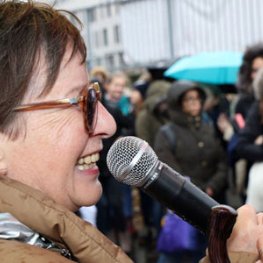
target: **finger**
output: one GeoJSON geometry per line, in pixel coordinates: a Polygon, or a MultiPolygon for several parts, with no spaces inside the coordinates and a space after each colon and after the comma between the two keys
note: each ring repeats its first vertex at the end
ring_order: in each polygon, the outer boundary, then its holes
{"type": "MultiPolygon", "coordinates": [[[[257,217],[255,209],[250,205],[247,204],[242,206],[237,210],[238,214],[236,222],[233,228],[232,233],[228,241],[229,248],[233,249],[232,246],[236,249],[236,245],[237,241],[238,237],[243,236],[248,236],[247,239],[249,235],[254,227],[258,226],[257,221],[257,217]]],[[[255,248],[253,249],[257,250],[256,245],[256,239],[254,243],[255,248]]]]}
{"type": "MultiPolygon", "coordinates": [[[[247,242],[246,239],[250,239],[249,238],[252,230],[257,226],[258,226],[257,221],[257,217],[255,209],[250,205],[247,204],[242,206],[237,210],[238,214],[236,222],[234,226],[230,237],[228,240],[228,245],[230,249],[234,251],[238,249],[238,247],[242,241],[243,240],[247,242]]],[[[256,238],[254,241],[254,250],[256,250],[257,252],[256,243],[256,238]]],[[[252,245],[250,244],[246,244],[250,246],[252,245]]]]}
{"type": "Polygon", "coordinates": [[[236,225],[239,229],[239,227],[243,227],[247,225],[254,224],[256,224],[257,226],[258,221],[256,212],[255,208],[250,205],[246,204],[247,205],[244,205],[237,210],[238,211],[237,222],[236,220],[236,225]]]}

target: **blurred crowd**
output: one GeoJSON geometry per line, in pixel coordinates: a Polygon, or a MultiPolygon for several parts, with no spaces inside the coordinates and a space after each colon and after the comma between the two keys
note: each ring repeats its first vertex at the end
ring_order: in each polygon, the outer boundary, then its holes
{"type": "Polygon", "coordinates": [[[110,173],[106,164],[106,158],[107,152],[116,139],[123,136],[136,136],[147,141],[155,151],[161,161],[166,163],[181,174],[185,176],[206,193],[220,203],[224,203],[236,208],[245,203],[250,203],[259,211],[263,211],[263,194],[261,189],[263,166],[263,44],[258,44],[248,47],[243,56],[243,60],[239,72],[238,81],[235,85],[235,93],[230,93],[218,86],[210,86],[185,80],[156,79],[144,68],[136,78],[132,77],[126,72],[115,72],[111,74],[101,67],[94,67],[91,71],[91,82],[99,82],[102,89],[102,102],[114,118],[117,124],[117,131],[113,137],[104,140],[104,147],[99,160],[100,178],[103,188],[103,195],[96,207],[80,210],[80,215],[91,221],[107,236],[122,247],[136,262],[153,262],[163,263],[178,262],[197,262],[204,256],[207,240],[200,232],[195,235],[195,248],[190,251],[186,250],[167,251],[160,249],[157,245],[159,235],[165,223],[166,208],[139,190],[117,182],[110,173]],[[137,248],[147,250],[145,261],[139,261],[136,257],[137,248]]]}

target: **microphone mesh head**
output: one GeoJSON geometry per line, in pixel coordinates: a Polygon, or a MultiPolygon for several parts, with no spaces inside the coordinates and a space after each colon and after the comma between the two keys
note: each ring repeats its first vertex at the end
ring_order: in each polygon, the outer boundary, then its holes
{"type": "Polygon", "coordinates": [[[153,150],[148,144],[147,142],[143,140],[136,137],[131,136],[127,136],[119,139],[112,145],[107,155],[107,165],[110,171],[115,178],[117,180],[124,183],[129,185],[138,187],[143,185],[148,173],[158,160],[157,156],[153,150]],[[140,152],[138,151],[142,151],[142,155],[138,160],[134,162],[134,157],[140,152]]]}

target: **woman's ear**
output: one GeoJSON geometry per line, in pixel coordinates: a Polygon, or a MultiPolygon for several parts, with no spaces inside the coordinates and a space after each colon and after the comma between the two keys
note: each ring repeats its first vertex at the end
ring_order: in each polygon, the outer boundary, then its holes
{"type": "Polygon", "coordinates": [[[0,176],[6,176],[7,174],[7,164],[4,151],[3,152],[3,148],[2,150],[0,146],[0,176]]]}

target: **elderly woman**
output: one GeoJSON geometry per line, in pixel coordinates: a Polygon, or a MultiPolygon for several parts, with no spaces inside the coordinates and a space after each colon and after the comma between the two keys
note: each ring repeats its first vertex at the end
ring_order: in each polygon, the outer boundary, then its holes
{"type": "MultiPolygon", "coordinates": [[[[97,85],[88,86],[89,81],[85,65],[86,54],[84,45],[78,30],[62,15],[49,6],[29,2],[1,1],[0,8],[0,126],[0,255],[1,263],[11,263],[15,262],[36,263],[52,262],[65,263],[75,262],[84,263],[126,263],[131,261],[123,252],[96,229],[76,216],[73,212],[82,206],[94,205],[101,196],[101,186],[98,180],[99,171],[96,165],[102,146],[102,139],[112,135],[116,127],[112,118],[99,101],[99,89],[97,85]]],[[[250,250],[238,241],[243,239],[236,234],[250,234],[250,229],[243,222],[234,234],[231,249],[250,251],[257,253],[255,245],[258,235],[254,235],[247,240],[252,240],[250,250]]],[[[261,233],[259,230],[252,233],[261,233]]]]}
{"type": "Polygon", "coordinates": [[[99,153],[102,149],[102,139],[107,138],[115,132],[116,126],[114,120],[99,101],[100,93],[97,83],[89,86],[89,80],[85,64],[86,52],[84,43],[77,28],[63,15],[48,6],[29,2],[5,1],[0,4],[0,81],[1,85],[0,104],[0,201],[0,254],[1,262],[97,262],[132,262],[129,258],[90,224],[84,222],[72,213],[82,206],[94,205],[100,198],[102,189],[98,179],[99,171],[96,163],[99,158],[99,153]]]}

